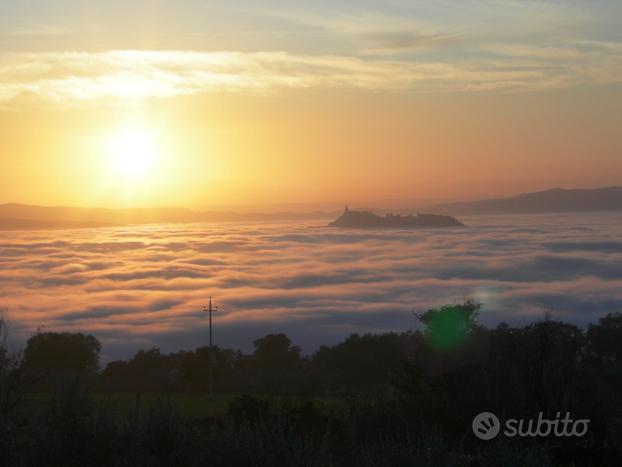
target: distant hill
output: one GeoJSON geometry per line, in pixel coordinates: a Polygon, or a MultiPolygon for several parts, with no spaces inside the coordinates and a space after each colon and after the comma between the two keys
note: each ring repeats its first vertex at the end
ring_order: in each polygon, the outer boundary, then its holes
{"type": "Polygon", "coordinates": [[[164,221],[175,222],[190,222],[195,219],[197,214],[189,210],[183,209],[151,209],[147,208],[125,209],[90,208],[70,207],[52,207],[16,204],[5,204],[0,206],[0,219],[25,220],[42,223],[67,223],[100,224],[115,225],[135,223],[148,223],[164,221]]]}
{"type": "MultiPolygon", "coordinates": [[[[63,207],[51,207],[17,204],[1,204],[0,209],[0,230],[84,228],[138,224],[173,223],[222,222],[264,222],[294,220],[327,220],[334,217],[338,213],[321,211],[307,212],[253,212],[245,213],[212,211],[202,212],[179,208],[146,208],[124,209],[63,207]]],[[[476,201],[437,204],[421,210],[444,215],[489,214],[518,214],[563,212],[612,211],[622,210],[622,187],[608,187],[595,189],[558,189],[522,194],[517,196],[476,201]]],[[[429,215],[413,216],[408,215],[383,217],[364,210],[358,210],[341,220],[337,219],[333,224],[337,226],[345,226],[350,223],[371,226],[423,226],[427,223],[444,222],[443,220],[428,218],[429,215]],[[354,218],[356,212],[366,212],[365,217],[354,218]]],[[[404,214],[413,213],[412,209],[373,210],[380,213],[393,212],[404,214]]]]}
{"type": "Polygon", "coordinates": [[[93,228],[110,227],[116,225],[98,222],[61,221],[45,220],[20,219],[6,218],[0,218],[0,230],[35,230],[74,229],[93,228]]]}
{"type": "Polygon", "coordinates": [[[123,209],[90,208],[68,207],[50,207],[19,204],[2,204],[0,208],[0,230],[55,229],[88,228],[137,224],[217,222],[242,222],[317,219],[330,219],[335,213],[316,212],[298,213],[283,212],[271,213],[201,212],[178,208],[145,208],[123,209]]]}
{"type": "Polygon", "coordinates": [[[427,227],[453,227],[464,225],[456,219],[450,216],[429,214],[419,214],[415,216],[410,215],[404,216],[388,214],[383,217],[368,211],[354,211],[346,209],[339,218],[329,224],[330,227],[361,228],[394,228],[427,227]]]}
{"type": "Polygon", "coordinates": [[[622,187],[608,187],[593,189],[553,189],[545,191],[523,194],[513,197],[490,199],[471,202],[463,202],[440,204],[425,208],[427,210],[445,214],[511,214],[530,213],[603,211],[622,210],[622,187]]]}

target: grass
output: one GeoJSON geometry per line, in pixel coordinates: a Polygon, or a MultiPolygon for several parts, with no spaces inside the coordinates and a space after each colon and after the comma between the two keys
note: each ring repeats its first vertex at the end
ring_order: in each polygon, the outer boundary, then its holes
{"type": "MultiPolygon", "coordinates": [[[[230,402],[240,395],[215,395],[212,400],[205,394],[178,393],[169,395],[158,393],[141,393],[139,399],[137,393],[98,393],[93,396],[97,404],[105,407],[107,411],[121,417],[125,416],[139,405],[141,412],[148,411],[160,401],[169,400],[176,408],[180,416],[189,420],[224,417],[228,414],[230,402]]],[[[345,416],[347,409],[347,400],[336,397],[269,396],[268,396],[259,396],[257,397],[270,400],[272,407],[276,409],[283,406],[292,407],[297,407],[309,402],[323,415],[331,415],[340,417],[345,416]]],[[[26,410],[36,412],[39,407],[44,404],[49,396],[41,393],[31,393],[25,399],[26,410]]]]}

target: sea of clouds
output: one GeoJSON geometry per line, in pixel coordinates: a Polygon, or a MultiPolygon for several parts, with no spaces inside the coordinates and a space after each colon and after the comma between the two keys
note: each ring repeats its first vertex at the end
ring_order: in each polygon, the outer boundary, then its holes
{"type": "Polygon", "coordinates": [[[351,333],[414,329],[416,320],[412,313],[472,296],[483,303],[481,321],[489,326],[504,321],[517,325],[541,319],[549,309],[555,318],[584,325],[607,313],[622,310],[622,214],[464,217],[466,228],[406,230],[340,230],[313,223],[152,225],[148,226],[75,230],[0,232],[0,306],[7,306],[15,339],[25,339],[37,330],[93,333],[103,344],[102,360],[129,356],[139,348],[161,347],[164,351],[190,349],[207,344],[207,317],[203,309],[211,295],[220,309],[214,316],[215,344],[250,350],[254,339],[267,333],[285,332],[308,353],[322,344],[334,343],[351,333]]]}

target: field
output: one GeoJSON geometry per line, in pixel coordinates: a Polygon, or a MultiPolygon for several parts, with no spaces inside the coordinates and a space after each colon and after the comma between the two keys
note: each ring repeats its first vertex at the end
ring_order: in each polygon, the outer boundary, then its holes
{"type": "MultiPolygon", "coordinates": [[[[95,405],[120,418],[126,417],[132,411],[148,412],[157,405],[163,402],[171,404],[182,418],[190,420],[197,420],[224,417],[229,414],[230,403],[243,395],[216,395],[212,398],[205,394],[194,394],[182,393],[170,394],[144,393],[98,393],[94,395],[95,405]]],[[[278,414],[281,408],[294,409],[310,405],[321,415],[339,418],[344,418],[349,403],[345,398],[333,397],[272,396],[252,396],[260,400],[266,401],[272,412],[278,414]]],[[[37,393],[26,395],[25,400],[25,405],[27,412],[36,413],[48,400],[49,395],[37,393]]]]}

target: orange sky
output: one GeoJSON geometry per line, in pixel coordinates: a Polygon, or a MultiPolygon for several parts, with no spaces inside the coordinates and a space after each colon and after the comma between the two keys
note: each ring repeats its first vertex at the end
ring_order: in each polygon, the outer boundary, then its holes
{"type": "Polygon", "coordinates": [[[476,2],[451,13],[416,2],[363,2],[358,9],[346,2],[335,10],[323,2],[306,3],[277,15],[244,7],[213,6],[213,13],[231,21],[228,28],[219,22],[214,34],[194,35],[195,17],[207,14],[199,2],[181,1],[169,23],[163,21],[170,8],[133,21],[144,22],[145,29],[113,20],[126,7],[116,1],[95,14],[86,7],[92,3],[64,0],[68,13],[62,17],[37,0],[28,9],[10,5],[0,25],[0,108],[0,202],[88,206],[186,206],[198,208],[296,203],[313,205],[395,198],[475,198],[555,187],[585,187],[621,184],[622,44],[608,18],[619,10],[615,3],[601,1],[605,14],[592,15],[579,0],[564,8],[537,1],[519,9],[514,2],[476,2]]]}

